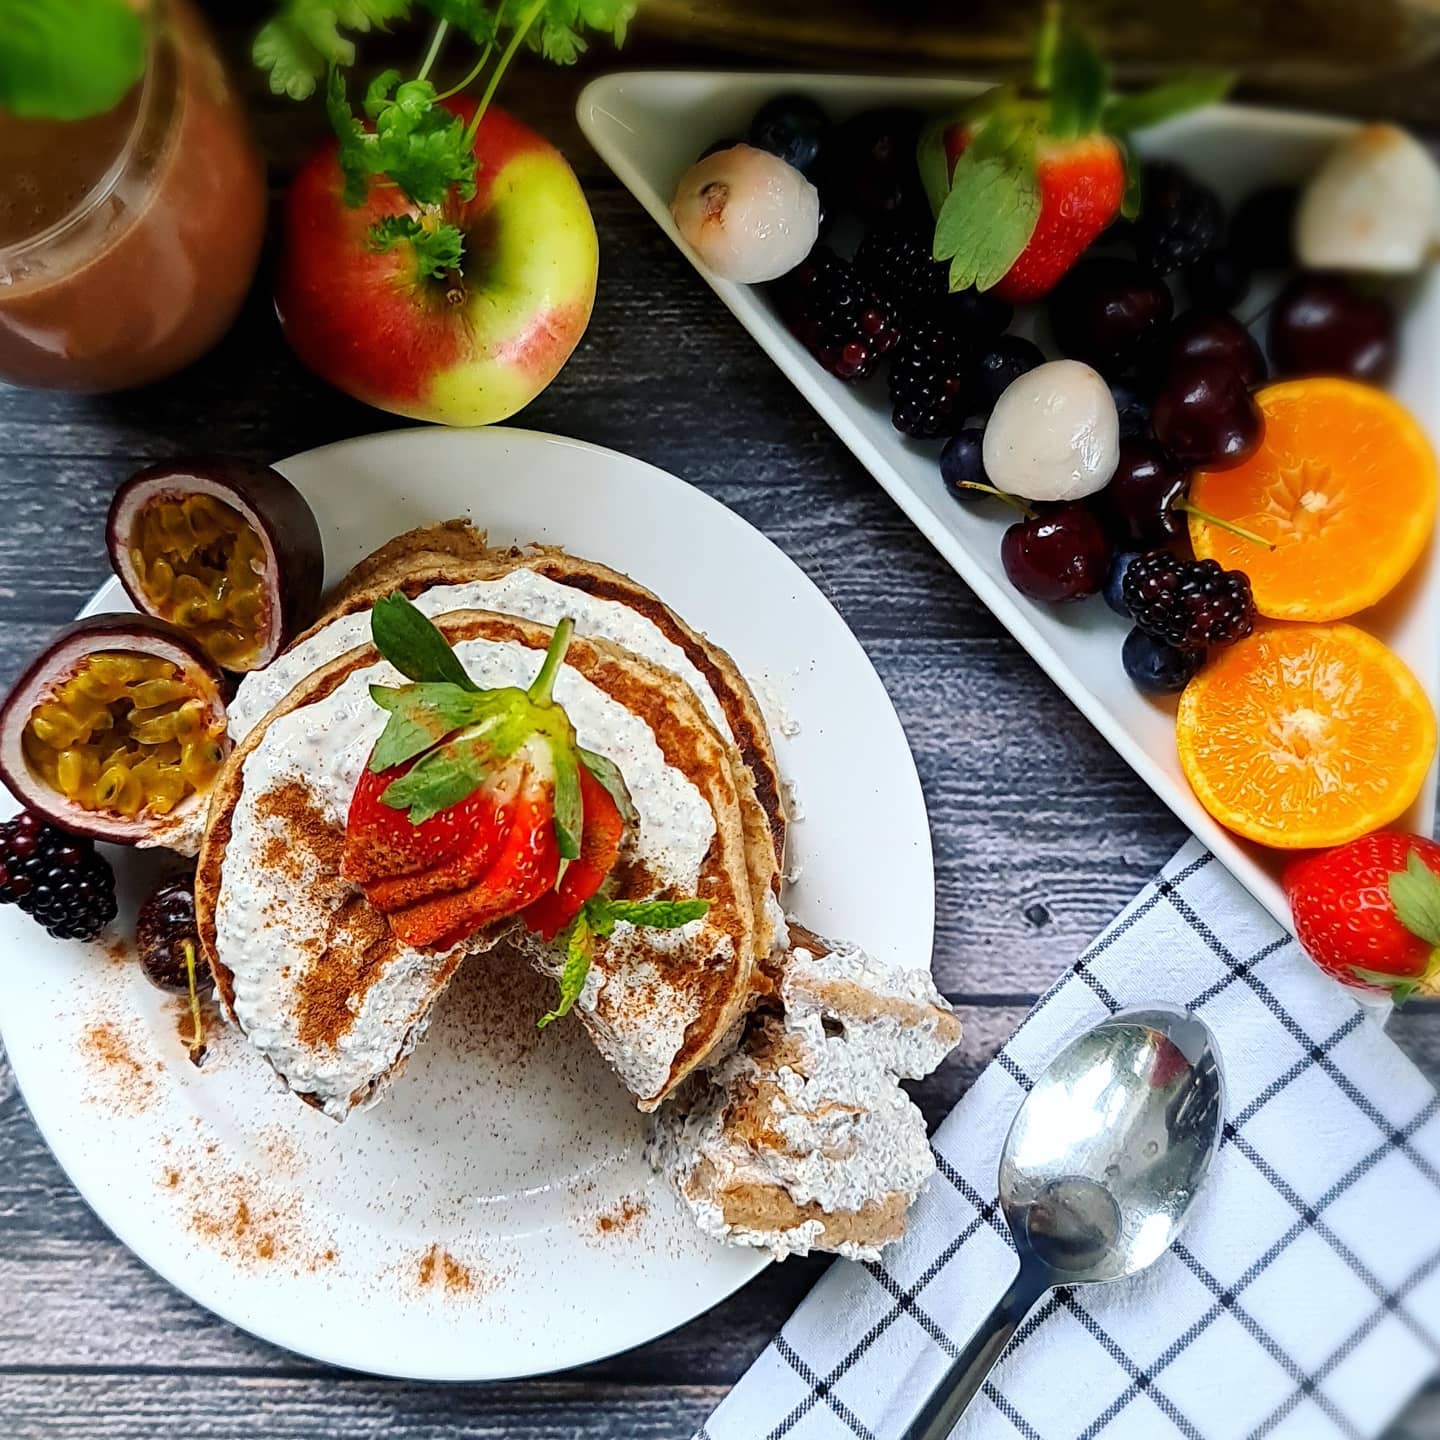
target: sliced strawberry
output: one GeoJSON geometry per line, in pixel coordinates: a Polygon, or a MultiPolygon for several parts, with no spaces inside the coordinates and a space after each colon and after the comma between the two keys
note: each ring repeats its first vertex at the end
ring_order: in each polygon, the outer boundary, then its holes
{"type": "Polygon", "coordinates": [[[585,902],[597,893],[617,861],[624,835],[624,818],[609,791],[591,773],[587,766],[581,764],[579,774],[583,812],[583,830],[579,856],[569,864],[559,886],[544,894],[524,911],[521,918],[525,925],[548,941],[553,940],[579,913],[585,902]]]}
{"type": "Polygon", "coordinates": [[[554,886],[560,859],[554,823],[553,784],[528,777],[513,805],[513,818],[491,864],[480,879],[466,889],[429,898],[389,914],[390,928],[403,943],[418,949],[447,949],[473,936],[491,924],[520,912],[554,886]]]}
{"type": "Polygon", "coordinates": [[[384,804],[381,798],[386,789],[412,767],[409,762],[377,773],[367,767],[360,778],[348,814],[342,872],[345,878],[363,886],[388,877],[416,874],[452,861],[470,845],[475,827],[485,819],[493,807],[484,791],[476,791],[458,804],[415,826],[406,812],[384,804]]]}
{"type": "Polygon", "coordinates": [[[1037,152],[1035,172],[1042,202],[1034,231],[1024,248],[993,292],[1016,304],[1036,300],[1047,294],[1118,214],[1126,187],[1126,167],[1120,147],[1108,135],[1094,134],[1080,140],[1042,143],[1037,152]]]}

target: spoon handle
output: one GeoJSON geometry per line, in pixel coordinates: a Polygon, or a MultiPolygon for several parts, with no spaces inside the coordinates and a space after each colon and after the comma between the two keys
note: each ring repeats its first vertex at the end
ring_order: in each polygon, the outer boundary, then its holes
{"type": "Polygon", "coordinates": [[[939,1382],[900,1440],[947,1440],[967,1406],[982,1386],[1018,1327],[1052,1285],[1023,1264],[1009,1287],[939,1382]]]}

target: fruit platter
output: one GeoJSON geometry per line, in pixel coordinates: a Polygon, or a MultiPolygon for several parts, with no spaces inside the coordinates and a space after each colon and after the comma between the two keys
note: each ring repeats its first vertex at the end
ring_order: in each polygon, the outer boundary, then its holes
{"type": "Polygon", "coordinates": [[[1286,926],[1294,926],[1282,878],[1293,859],[1391,826],[1429,834],[1434,819],[1434,704],[1440,691],[1440,574],[1433,551],[1440,382],[1432,340],[1440,304],[1421,229],[1433,219],[1437,180],[1429,157],[1402,131],[1220,103],[1219,77],[1184,79],[1145,95],[1107,98],[1099,59],[1078,54],[1024,93],[953,80],[688,73],[610,75],[591,84],[578,106],[586,136],[755,339],[996,616],[1156,792],[1286,926]],[[999,141],[964,168],[986,127],[1004,124],[1031,137],[1008,152],[999,141]],[[1389,216],[1373,214],[1384,193],[1409,195],[1389,216]]]}

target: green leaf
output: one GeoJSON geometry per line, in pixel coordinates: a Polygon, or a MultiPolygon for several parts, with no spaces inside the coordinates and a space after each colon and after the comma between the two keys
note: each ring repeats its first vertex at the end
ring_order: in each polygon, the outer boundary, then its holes
{"type": "Polygon", "coordinates": [[[1440,946],[1440,876],[1430,870],[1417,851],[1411,850],[1408,856],[1406,870],[1391,874],[1388,883],[1389,895],[1397,917],[1405,928],[1433,947],[1440,946]]]}
{"type": "Polygon", "coordinates": [[[386,174],[415,204],[439,205],[447,198],[453,185],[459,198],[466,201],[475,195],[476,160],[461,117],[438,103],[435,86],[427,80],[412,80],[397,85],[392,98],[367,93],[367,109],[374,102],[375,143],[367,158],[372,172],[386,174]]]}
{"type": "Polygon", "coordinates": [[[638,927],[657,929],[676,929],[701,918],[708,912],[711,902],[705,899],[634,901],[610,900],[599,895],[586,902],[584,913],[593,932],[603,938],[612,932],[616,923],[625,922],[638,927]]]}
{"type": "Polygon", "coordinates": [[[1178,77],[1138,94],[1112,96],[1106,105],[1102,117],[1103,128],[1111,133],[1122,134],[1148,127],[1200,107],[1223,100],[1233,85],[1235,77],[1231,72],[1194,72],[1178,77]]]}
{"type": "Polygon", "coordinates": [[[498,32],[498,14],[495,6],[479,0],[420,0],[427,10],[437,18],[466,34],[476,44],[481,47],[495,43],[498,32]]]}
{"type": "Polygon", "coordinates": [[[1126,137],[1121,136],[1116,139],[1120,149],[1125,181],[1120,207],[1120,215],[1127,220],[1134,220],[1141,210],[1143,171],[1132,146],[1126,137]]]}
{"type": "Polygon", "coordinates": [[[1060,30],[1051,65],[1050,108],[1050,131],[1061,139],[1090,135],[1098,128],[1108,92],[1108,72],[1100,53],[1080,29],[1065,23],[1060,30]]]}
{"type": "Polygon", "coordinates": [[[1364,982],[1388,991],[1392,1002],[1398,1007],[1403,1006],[1416,992],[1419,987],[1419,977],[1402,977],[1387,973],[1369,970],[1359,966],[1350,966],[1351,973],[1364,982]]]}
{"type": "Polygon", "coordinates": [[[391,92],[400,84],[402,77],[398,70],[392,68],[381,71],[367,86],[362,108],[368,117],[374,120],[391,101],[391,92]]]}
{"type": "Polygon", "coordinates": [[[638,825],[638,814],[622,773],[617,765],[607,757],[580,747],[577,752],[580,761],[609,794],[619,810],[625,824],[633,828],[638,825]]]}
{"type": "Polygon", "coordinates": [[[572,924],[566,935],[565,944],[565,960],[560,978],[561,996],[556,1008],[541,1017],[537,1024],[542,1029],[552,1022],[567,1015],[583,992],[592,957],[591,934],[586,916],[583,912],[572,924]]]}
{"type": "Polygon", "coordinates": [[[482,730],[478,733],[467,732],[435,749],[421,759],[403,776],[391,783],[381,796],[382,803],[396,810],[408,810],[411,823],[418,826],[442,811],[466,799],[485,782],[492,771],[495,753],[482,730]]]}
{"type": "Polygon", "coordinates": [[[922,129],[917,145],[916,159],[921,179],[933,214],[938,216],[950,189],[950,167],[945,141],[946,134],[958,121],[947,119],[939,119],[928,124],[922,129]]]}
{"type": "Polygon", "coordinates": [[[283,0],[276,15],[259,30],[252,48],[252,58],[259,67],[268,72],[272,91],[301,101],[311,95],[328,67],[350,65],[355,59],[354,42],[341,31],[367,32],[373,29],[387,29],[391,23],[408,18],[411,0],[283,0]]]}
{"type": "Polygon", "coordinates": [[[553,741],[551,747],[555,771],[554,800],[554,826],[561,859],[555,883],[558,889],[569,862],[579,857],[583,822],[583,809],[577,762],[573,746],[553,741]]]}
{"type": "Polygon", "coordinates": [[[446,682],[475,693],[479,688],[470,678],[440,631],[401,592],[397,591],[375,604],[372,610],[371,625],[373,641],[380,654],[409,680],[424,682],[446,682]]]}
{"type": "Polygon", "coordinates": [[[330,70],[326,89],[326,110],[328,119],[339,143],[337,159],[345,180],[344,199],[347,205],[354,206],[362,203],[368,192],[370,169],[369,151],[373,148],[374,138],[367,134],[349,106],[344,72],[336,67],[330,70]]]}
{"type": "Polygon", "coordinates": [[[983,292],[1005,276],[1028,243],[1040,215],[1040,196],[1028,145],[1017,140],[1000,153],[987,155],[980,144],[993,121],[984,126],[957,163],[950,190],[937,221],[934,246],[934,259],[951,261],[950,287],[953,292],[973,285],[983,292]]]}
{"type": "Polygon", "coordinates": [[[565,617],[555,626],[540,670],[526,693],[536,705],[549,705],[553,703],[553,689],[555,680],[574,633],[575,624],[572,618],[565,617]]]}
{"type": "Polygon", "coordinates": [[[456,685],[440,682],[393,688],[372,685],[369,692],[376,704],[389,712],[389,719],[370,759],[370,771],[380,773],[423,753],[452,733],[476,722],[484,711],[484,693],[477,695],[456,685]]]}
{"type": "Polygon", "coordinates": [[[378,253],[387,253],[398,245],[409,245],[413,251],[417,278],[441,279],[461,269],[464,255],[464,237],[458,227],[447,222],[429,223],[407,215],[390,215],[374,223],[367,234],[370,247],[378,253]]]}
{"type": "Polygon", "coordinates": [[[136,9],[124,0],[0,0],[0,106],[17,117],[73,120],[101,114],[115,107],[139,80],[145,66],[145,23],[136,9]]]}

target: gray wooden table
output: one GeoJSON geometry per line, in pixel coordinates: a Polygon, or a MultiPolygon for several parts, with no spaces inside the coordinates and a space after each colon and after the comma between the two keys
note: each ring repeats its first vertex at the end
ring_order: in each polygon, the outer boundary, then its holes
{"type": "MultiPolygon", "coordinates": [[[[619,448],[674,472],[724,501],[774,539],[814,578],[855,631],[888,686],[916,757],[929,806],[937,873],[936,976],[968,1027],[961,1053],[918,1092],[932,1123],[954,1103],[1039,993],[1184,840],[1182,828],[1028,659],[777,372],[577,138],[567,113],[573,85],[553,82],[510,100],[566,146],[586,184],[602,239],[602,276],[594,319],[582,347],[554,385],[519,418],[522,424],[619,448]]],[[[475,1387],[407,1385],[330,1370],[250,1339],[176,1294],[118,1245],[70,1186],[39,1137],[0,1053],[0,1436],[7,1440],[151,1440],[177,1435],[199,1440],[426,1440],[442,1436],[685,1440],[817,1278],[819,1261],[777,1265],[708,1316],[644,1348],[557,1378],[475,1387]]],[[[219,449],[266,460],[386,426],[390,418],[335,395],[301,369],[278,335],[263,274],[247,312],[215,353],[172,382],[122,396],[90,399],[0,388],[0,683],[107,578],[101,524],[113,486],[137,465],[181,452],[219,449]]],[[[280,178],[305,142],[305,121],[263,102],[256,120],[280,178]]],[[[1394,1033],[1432,1076],[1440,1076],[1440,1011],[1417,1009],[1397,1020],[1394,1033]]],[[[1413,1405],[1393,1439],[1440,1438],[1440,1385],[1413,1405]]]]}

